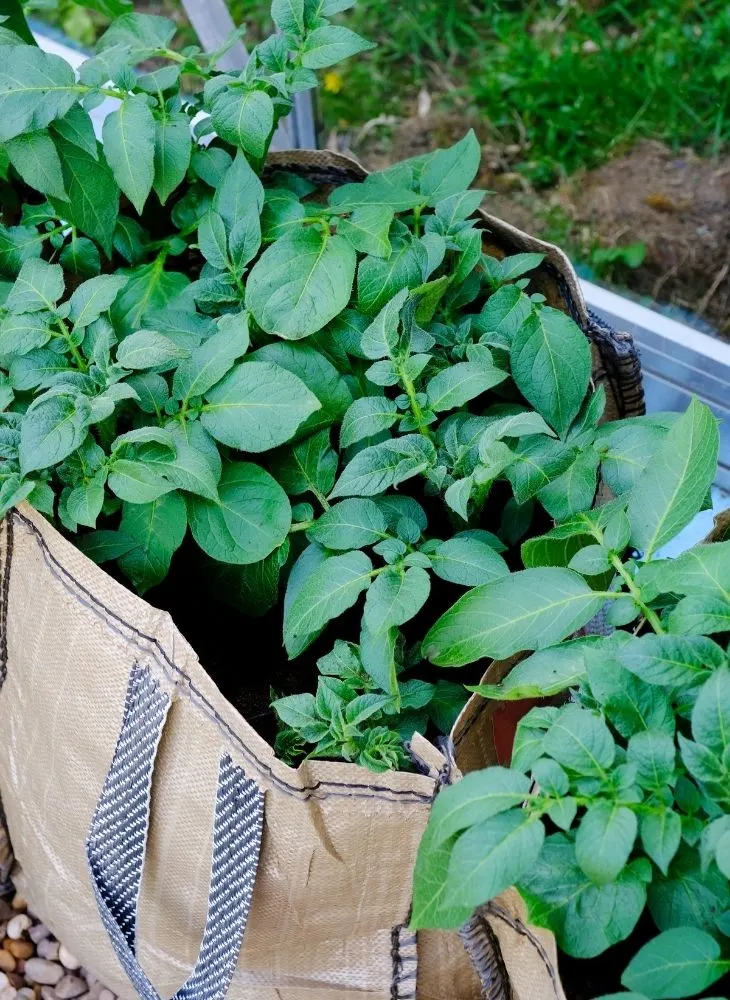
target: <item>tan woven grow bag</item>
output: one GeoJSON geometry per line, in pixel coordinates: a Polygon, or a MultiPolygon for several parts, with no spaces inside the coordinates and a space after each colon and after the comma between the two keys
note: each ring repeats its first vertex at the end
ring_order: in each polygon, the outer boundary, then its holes
{"type": "MultiPolygon", "coordinates": [[[[416,736],[412,749],[425,763],[428,774],[375,774],[351,764],[310,760],[294,770],[275,758],[272,750],[220,693],[171,619],[123,587],[81,553],[25,504],[4,520],[0,538],[0,792],[15,857],[13,881],[38,915],[97,976],[122,997],[252,1000],[469,1000],[510,995],[519,1000],[562,1000],[553,938],[523,925],[517,894],[509,892],[464,932],[480,973],[476,972],[458,934],[408,932],[412,867],[433,797],[443,783],[491,760],[484,712],[472,702],[457,725],[455,760],[416,736]]],[[[487,249],[498,254],[538,250],[547,256],[535,280],[551,304],[571,313],[594,343],[594,378],[606,386],[611,418],[640,413],[642,402],[638,362],[629,336],[613,334],[588,317],[574,273],[563,253],[485,214],[487,249]]],[[[277,153],[272,160],[321,184],[337,184],[364,176],[357,163],[330,152],[277,153]]],[[[255,629],[242,637],[255,657],[255,629]]]]}

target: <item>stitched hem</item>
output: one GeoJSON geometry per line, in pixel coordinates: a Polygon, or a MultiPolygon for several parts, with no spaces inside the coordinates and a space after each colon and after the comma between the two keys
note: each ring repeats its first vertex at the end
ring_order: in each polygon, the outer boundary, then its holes
{"type": "Polygon", "coordinates": [[[390,995],[390,1000],[415,1000],[416,996],[417,968],[417,934],[408,930],[406,925],[401,924],[393,927],[391,933],[391,945],[392,977],[390,995]]]}

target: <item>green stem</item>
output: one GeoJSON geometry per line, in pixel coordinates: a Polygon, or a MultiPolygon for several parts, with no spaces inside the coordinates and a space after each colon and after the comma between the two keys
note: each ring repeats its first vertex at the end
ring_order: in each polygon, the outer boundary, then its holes
{"type": "Polygon", "coordinates": [[[626,586],[630,594],[646,619],[658,635],[664,635],[665,631],[656,613],[643,602],[641,598],[641,593],[630,574],[626,569],[618,556],[614,554],[610,558],[611,563],[614,567],[626,586]]]}
{"type": "Polygon", "coordinates": [[[315,520],[309,520],[307,521],[300,522],[293,524],[290,528],[290,533],[309,530],[312,526],[316,523],[315,520]]]}
{"type": "Polygon", "coordinates": [[[415,237],[420,237],[421,233],[421,228],[420,219],[422,210],[421,206],[416,206],[413,211],[413,228],[415,237]]]}
{"type": "Polygon", "coordinates": [[[408,398],[410,409],[417,426],[418,432],[430,439],[432,438],[431,432],[425,421],[421,407],[418,401],[414,383],[401,364],[396,362],[397,369],[400,380],[408,398]]]}
{"type": "Polygon", "coordinates": [[[310,481],[310,489],[322,507],[325,512],[331,509],[331,507],[325,495],[319,490],[315,484],[310,481]]]}
{"type": "Polygon", "coordinates": [[[85,374],[88,372],[88,365],[76,346],[73,342],[71,333],[67,325],[62,318],[56,316],[56,323],[59,329],[62,338],[66,343],[79,371],[85,374]]]}

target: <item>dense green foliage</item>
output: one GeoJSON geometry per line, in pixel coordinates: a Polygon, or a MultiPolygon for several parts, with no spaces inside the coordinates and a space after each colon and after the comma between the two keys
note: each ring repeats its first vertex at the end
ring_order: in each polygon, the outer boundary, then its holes
{"type": "Polygon", "coordinates": [[[510,768],[496,767],[473,773],[438,796],[418,858],[413,918],[416,926],[459,926],[475,908],[516,883],[527,904],[530,920],[554,931],[561,950],[577,958],[594,957],[631,934],[646,908],[661,934],[642,948],[625,971],[622,983],[638,996],[656,999],[696,995],[729,971],[730,899],[730,706],[730,541],[699,545],[674,560],[655,557],[657,551],[699,507],[717,458],[717,433],[712,416],[695,402],[668,432],[627,496],[558,523],[550,532],[522,544],[526,564],[538,553],[553,553],[568,569],[526,570],[469,592],[434,625],[424,642],[424,654],[446,666],[533,649],[500,683],[471,688],[486,698],[504,700],[548,697],[572,690],[573,698],[562,707],[542,706],[531,710],[518,724],[510,768]],[[588,635],[553,644],[607,604],[606,622],[618,628],[608,636],[588,635]]]}

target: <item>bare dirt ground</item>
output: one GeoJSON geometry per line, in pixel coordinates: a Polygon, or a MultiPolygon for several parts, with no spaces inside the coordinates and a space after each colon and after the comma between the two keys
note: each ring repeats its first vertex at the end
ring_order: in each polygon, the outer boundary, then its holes
{"type": "Polygon", "coordinates": [[[644,262],[637,268],[616,266],[609,276],[634,292],[697,314],[726,337],[730,336],[730,157],[704,160],[691,151],[674,152],[658,142],[644,140],[600,168],[575,175],[548,191],[536,191],[512,166],[522,152],[519,146],[499,147],[483,124],[458,115],[433,115],[428,112],[410,118],[370,123],[356,133],[330,135],[328,145],[353,152],[371,169],[454,142],[471,126],[475,127],[484,149],[483,168],[476,184],[494,192],[485,204],[489,211],[534,234],[561,243],[576,260],[590,261],[593,250],[641,242],[647,247],[644,262]]]}

